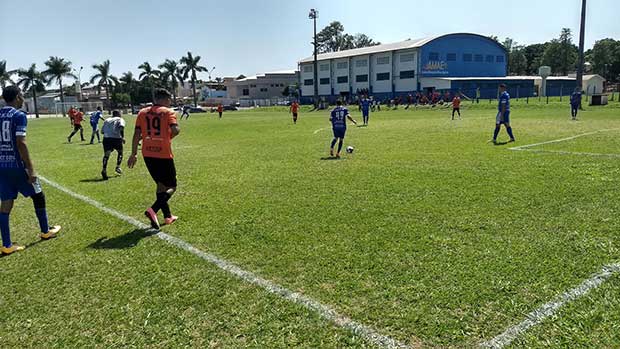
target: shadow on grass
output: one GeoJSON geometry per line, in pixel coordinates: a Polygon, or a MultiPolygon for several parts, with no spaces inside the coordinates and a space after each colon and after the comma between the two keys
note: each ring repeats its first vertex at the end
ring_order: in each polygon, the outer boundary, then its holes
{"type": "Polygon", "coordinates": [[[123,249],[132,248],[136,246],[142,239],[155,235],[158,231],[148,228],[150,229],[136,229],[126,234],[109,239],[106,237],[99,238],[98,240],[88,246],[89,248],[96,249],[123,249]]]}
{"type": "Polygon", "coordinates": [[[108,177],[108,180],[104,180],[102,177],[93,178],[89,179],[84,179],[80,180],[80,182],[85,183],[92,183],[103,182],[114,179],[120,177],[119,175],[113,176],[115,175],[108,177]]]}
{"type": "Polygon", "coordinates": [[[357,125],[358,128],[364,128],[368,127],[368,125],[357,125]]]}
{"type": "Polygon", "coordinates": [[[495,146],[499,146],[506,145],[510,142],[505,141],[503,142],[496,142],[492,144],[495,146]]]}
{"type": "Polygon", "coordinates": [[[322,160],[324,161],[327,160],[341,160],[341,158],[339,157],[332,156],[328,157],[323,157],[319,159],[322,160]]]}

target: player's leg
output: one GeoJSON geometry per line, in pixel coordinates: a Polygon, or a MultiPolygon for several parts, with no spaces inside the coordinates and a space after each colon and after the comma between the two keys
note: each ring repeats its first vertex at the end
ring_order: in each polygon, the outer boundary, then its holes
{"type": "Polygon", "coordinates": [[[340,157],[340,153],[343,146],[344,136],[338,138],[338,147],[336,155],[337,159],[338,158],[340,157]]]}
{"type": "Polygon", "coordinates": [[[37,178],[34,183],[31,184],[25,171],[24,170],[19,191],[24,197],[29,197],[32,199],[35,212],[39,224],[40,230],[39,238],[46,240],[54,238],[61,228],[60,226],[49,227],[48,217],[46,209],[46,199],[39,180],[37,178]]]}
{"type": "Polygon", "coordinates": [[[334,137],[331,142],[330,147],[330,156],[334,157],[334,148],[336,143],[338,139],[334,133],[334,137]]]}
{"type": "Polygon", "coordinates": [[[90,144],[93,144],[94,143],[94,139],[96,131],[96,127],[92,124],[91,123],[91,128],[92,130],[91,135],[90,144]]]}
{"type": "MultiPolygon", "coordinates": [[[[4,196],[0,205],[0,233],[2,241],[2,245],[0,250],[1,254],[11,254],[11,253],[23,250],[26,247],[14,244],[11,239],[9,219],[11,210],[12,210],[13,206],[14,199],[7,199],[6,200],[4,196]]],[[[15,192],[15,197],[17,195],[15,192]]]]}
{"type": "Polygon", "coordinates": [[[461,119],[461,117],[460,108],[458,108],[456,109],[459,119],[460,121],[461,119]]]}
{"type": "Polygon", "coordinates": [[[83,133],[84,131],[82,126],[80,125],[79,124],[79,129],[81,140],[82,142],[86,140],[85,139],[83,133]]]}
{"type": "Polygon", "coordinates": [[[118,175],[122,174],[121,166],[123,159],[123,144],[121,139],[114,140],[117,142],[115,149],[117,152],[117,161],[115,171],[118,175]]]}
{"type": "Polygon", "coordinates": [[[68,141],[69,143],[71,142],[71,138],[78,132],[78,127],[76,126],[75,125],[73,130],[68,137],[68,141]]]}
{"type": "Polygon", "coordinates": [[[162,182],[158,183],[158,191],[157,196],[160,201],[160,209],[161,209],[165,219],[164,224],[169,225],[173,223],[179,218],[172,215],[168,202],[172,196],[176,191],[177,188],[176,171],[173,159],[167,159],[163,161],[164,169],[162,173],[162,182]]]}
{"type": "Polygon", "coordinates": [[[506,130],[510,138],[509,142],[513,142],[515,141],[515,137],[514,137],[512,129],[509,122],[505,122],[507,123],[504,123],[506,130]]]}
{"type": "Polygon", "coordinates": [[[104,153],[102,161],[102,168],[101,175],[104,181],[108,179],[107,171],[107,167],[110,155],[111,155],[112,150],[110,146],[110,139],[106,138],[104,138],[103,145],[104,153]]]}
{"type": "Polygon", "coordinates": [[[452,111],[452,115],[451,119],[454,120],[454,117],[456,109],[454,107],[452,111]]]}

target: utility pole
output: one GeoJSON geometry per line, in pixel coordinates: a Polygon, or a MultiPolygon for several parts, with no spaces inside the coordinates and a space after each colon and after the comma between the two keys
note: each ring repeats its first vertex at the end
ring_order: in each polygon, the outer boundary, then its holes
{"type": "Polygon", "coordinates": [[[583,84],[583,78],[584,56],[584,48],[585,32],[586,10],[586,0],[582,0],[581,15],[580,31],[579,44],[579,53],[578,64],[577,68],[576,81],[577,86],[581,91],[583,84]]]}
{"type": "Polygon", "coordinates": [[[314,29],[313,43],[314,49],[314,55],[313,68],[314,76],[313,80],[314,94],[314,105],[316,109],[318,109],[319,101],[318,102],[319,97],[318,88],[318,62],[317,58],[318,52],[317,33],[316,24],[316,20],[318,17],[318,11],[314,9],[311,9],[309,15],[309,19],[313,19],[314,29]]]}

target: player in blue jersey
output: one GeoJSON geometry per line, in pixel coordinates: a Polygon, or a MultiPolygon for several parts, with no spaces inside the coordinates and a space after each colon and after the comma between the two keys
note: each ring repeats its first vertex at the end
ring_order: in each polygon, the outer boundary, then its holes
{"type": "Polygon", "coordinates": [[[582,95],[580,90],[579,87],[577,87],[570,97],[571,112],[572,120],[577,120],[577,116],[578,110],[581,104],[582,95]]]}
{"type": "Polygon", "coordinates": [[[497,145],[497,137],[500,131],[501,125],[504,125],[508,134],[510,138],[509,142],[514,142],[515,140],[510,123],[510,97],[506,89],[506,84],[499,84],[499,90],[500,94],[498,106],[498,112],[496,118],[496,126],[494,132],[493,139],[493,143],[497,145]]]}
{"type": "Polygon", "coordinates": [[[361,108],[363,119],[363,124],[367,126],[369,121],[369,117],[371,105],[371,102],[366,96],[362,99],[361,104],[361,108]]]}
{"type": "Polygon", "coordinates": [[[27,115],[22,111],[18,109],[22,107],[24,99],[19,88],[15,86],[9,86],[3,89],[2,96],[7,105],[0,110],[0,231],[2,242],[0,253],[5,255],[24,250],[24,246],[13,244],[11,239],[9,219],[13,204],[19,193],[26,197],[32,198],[41,231],[40,238],[45,240],[54,238],[61,228],[60,226],[49,227],[44,194],[32,163],[26,141],[27,115]]]}
{"type": "Polygon", "coordinates": [[[100,119],[101,120],[106,121],[103,117],[102,108],[97,106],[97,110],[90,115],[90,123],[92,130],[91,138],[90,140],[90,144],[94,144],[94,140],[95,134],[99,143],[101,143],[99,131],[98,127],[100,119]]]}
{"type": "Polygon", "coordinates": [[[337,107],[331,112],[330,119],[332,125],[334,138],[331,142],[330,151],[330,156],[334,157],[334,148],[337,141],[338,143],[338,149],[336,154],[336,158],[340,158],[340,152],[342,148],[346,132],[346,120],[347,118],[352,122],[357,125],[357,123],[350,115],[348,109],[342,106],[342,101],[338,100],[337,103],[337,107]]]}

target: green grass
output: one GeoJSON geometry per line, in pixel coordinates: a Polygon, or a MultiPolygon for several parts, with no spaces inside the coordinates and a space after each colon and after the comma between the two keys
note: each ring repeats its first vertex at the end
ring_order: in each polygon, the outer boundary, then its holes
{"type": "MultiPolygon", "coordinates": [[[[620,260],[620,190],[618,174],[620,159],[546,153],[516,152],[488,143],[494,127],[495,105],[463,105],[463,121],[450,122],[447,109],[391,110],[372,114],[370,128],[349,127],[345,144],[357,147],[355,153],[337,161],[324,160],[331,135],[326,112],[301,112],[299,125],[293,125],[285,108],[225,113],[222,121],[211,115],[195,115],[181,122],[182,133],[175,141],[179,188],[170,205],[180,220],[165,231],[272,281],[334,307],[340,313],[406,343],[428,347],[468,347],[495,336],[529,312],[600,270],[602,265],[620,260]]],[[[61,238],[36,245],[19,254],[0,259],[0,329],[0,342],[9,346],[81,346],[346,347],[366,347],[369,343],[301,308],[232,277],[196,257],[135,231],[132,227],[54,189],[46,188],[50,217],[65,227],[61,238]]],[[[69,129],[67,119],[31,120],[28,140],[40,175],[137,219],[154,198],[154,187],[141,160],[137,168],[107,182],[99,182],[101,147],[64,143],[69,129]]],[[[596,292],[562,310],[569,321],[550,320],[518,340],[524,345],[561,347],[578,337],[581,345],[618,344],[617,332],[612,331],[617,314],[620,290],[616,277],[596,292]]],[[[566,103],[543,105],[514,102],[512,120],[518,146],[604,129],[620,128],[620,109],[615,105],[584,110],[578,122],[570,122],[566,103]]],[[[618,130],[552,146],[556,149],[577,152],[616,152],[618,130]]],[[[12,217],[14,240],[26,243],[36,241],[31,203],[21,198],[12,217]]]]}

